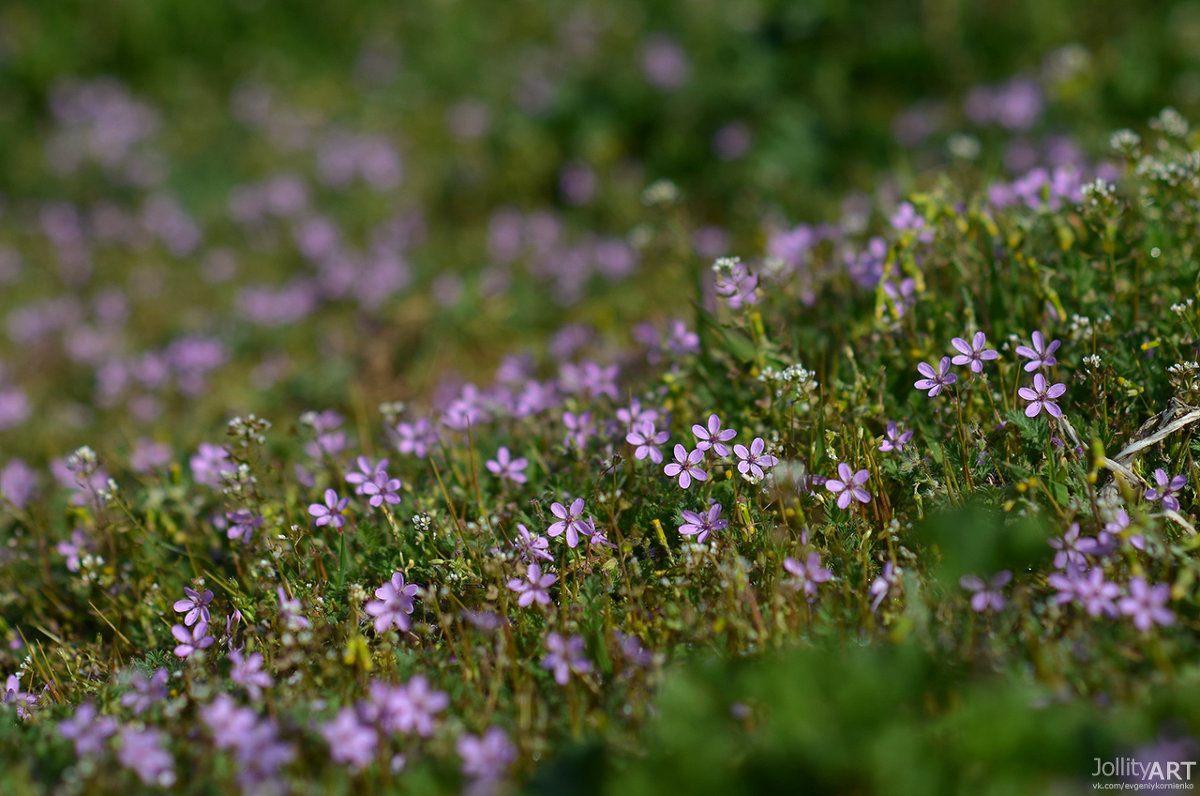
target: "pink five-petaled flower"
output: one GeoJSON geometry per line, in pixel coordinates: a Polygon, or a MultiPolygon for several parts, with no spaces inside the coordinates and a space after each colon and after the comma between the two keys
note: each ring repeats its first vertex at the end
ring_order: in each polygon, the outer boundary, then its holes
{"type": "Polygon", "coordinates": [[[76,757],[82,757],[103,753],[105,741],[117,731],[118,725],[116,719],[110,716],[99,716],[95,705],[90,702],[85,702],[78,706],[71,718],[58,724],[59,736],[74,742],[76,757]]]}
{"type": "Polygon", "coordinates": [[[419,590],[416,584],[405,585],[403,573],[396,571],[390,581],[386,582],[374,592],[377,600],[368,601],[364,607],[368,615],[375,617],[374,628],[377,633],[383,633],[393,625],[403,632],[410,630],[411,622],[408,615],[412,614],[414,609],[414,600],[419,590]]]}
{"type": "Polygon", "coordinates": [[[374,465],[366,456],[359,456],[356,460],[357,471],[351,472],[344,477],[347,482],[356,486],[356,494],[363,495],[363,484],[376,480],[380,470],[385,472],[389,461],[385,458],[374,465]]]}
{"type": "Polygon", "coordinates": [[[730,429],[722,429],[721,419],[715,414],[711,414],[707,421],[707,426],[696,424],[692,426],[693,433],[697,440],[696,448],[703,451],[712,448],[718,456],[729,456],[730,449],[725,443],[734,438],[737,434],[736,430],[730,429]]]}
{"type": "Polygon", "coordinates": [[[976,373],[983,373],[983,361],[997,359],[1000,355],[995,349],[988,349],[985,332],[977,331],[969,344],[965,339],[957,337],[952,339],[952,346],[961,353],[953,357],[952,362],[956,366],[970,365],[970,369],[976,373]]]}
{"type": "Polygon", "coordinates": [[[667,464],[664,469],[664,473],[669,477],[674,478],[678,477],[679,484],[682,489],[687,489],[693,480],[702,481],[707,480],[708,474],[700,467],[706,452],[698,447],[689,453],[682,444],[676,444],[674,448],[675,461],[667,464]]]}
{"type": "Polygon", "coordinates": [[[566,685],[572,672],[580,675],[592,670],[592,665],[584,656],[584,640],[578,635],[565,639],[559,633],[550,633],[547,637],[546,644],[548,651],[542,662],[542,666],[553,673],[555,681],[561,686],[566,685]]]}
{"type": "Polygon", "coordinates": [[[257,651],[246,657],[241,650],[231,650],[228,657],[232,664],[230,675],[231,680],[244,688],[252,701],[256,701],[261,698],[263,688],[271,687],[274,683],[270,675],[263,670],[264,656],[257,651]]]}
{"type": "Polygon", "coordinates": [[[569,508],[558,502],[552,504],[551,513],[559,520],[548,527],[547,534],[551,537],[556,537],[565,533],[566,542],[570,548],[574,548],[578,545],[580,535],[586,535],[590,526],[581,518],[586,504],[582,498],[576,498],[571,504],[569,508]]]}
{"type": "Polygon", "coordinates": [[[200,621],[189,629],[182,625],[174,625],[171,630],[172,634],[179,643],[174,649],[174,653],[177,657],[186,658],[198,651],[206,649],[215,642],[214,638],[207,635],[208,622],[200,621]]]}
{"type": "Polygon", "coordinates": [[[827,582],[832,579],[832,571],[822,566],[820,554],[814,551],[809,553],[803,563],[792,557],[785,558],[783,568],[794,576],[789,583],[795,591],[803,591],[811,602],[815,597],[818,584],[827,582]]]}
{"type": "Polygon", "coordinates": [[[540,559],[553,562],[553,557],[548,551],[549,541],[543,537],[531,533],[524,524],[517,523],[518,537],[513,543],[521,555],[528,561],[532,563],[532,559],[540,559]]]}
{"type": "MultiPolygon", "coordinates": [[[[460,735],[456,743],[456,750],[462,759],[462,774],[481,786],[497,782],[516,758],[518,750],[509,740],[501,728],[493,726],[479,737],[467,734],[460,735]]],[[[477,791],[483,793],[491,793],[495,788],[483,787],[477,791]]],[[[476,792],[471,787],[466,792],[476,792]]]]}
{"type": "Polygon", "coordinates": [[[189,627],[200,621],[207,623],[211,620],[209,605],[212,601],[214,596],[212,590],[206,590],[201,593],[189,587],[184,587],[186,598],[175,602],[172,608],[178,613],[185,613],[184,620],[184,625],[189,627]]]}
{"type": "Polygon", "coordinates": [[[1118,606],[1121,613],[1132,618],[1136,629],[1146,632],[1156,624],[1166,626],[1174,622],[1174,613],[1165,607],[1170,598],[1170,586],[1164,582],[1150,587],[1142,578],[1134,577],[1129,583],[1130,596],[1120,599],[1118,606]]]}
{"type": "Polygon", "coordinates": [[[349,504],[349,497],[339,499],[336,491],[329,487],[324,494],[325,504],[315,503],[310,505],[308,510],[310,515],[315,518],[315,525],[320,526],[328,524],[340,529],[345,523],[345,519],[342,514],[349,504]]]}
{"type": "Polygon", "coordinates": [[[1031,360],[1024,367],[1025,372],[1031,372],[1043,367],[1048,368],[1054,366],[1057,361],[1053,354],[1061,345],[1060,340],[1054,340],[1047,345],[1045,339],[1039,330],[1032,333],[1032,348],[1024,345],[1019,346],[1014,350],[1018,355],[1031,360]]]}
{"type": "Polygon", "coordinates": [[[362,722],[355,707],[343,707],[334,719],[323,724],[320,728],[320,732],[330,747],[330,754],[334,762],[351,765],[355,770],[369,765],[375,756],[379,740],[377,731],[369,725],[362,722]]]}
{"type": "Polygon", "coordinates": [[[871,611],[877,611],[893,587],[897,585],[901,571],[889,560],[883,564],[881,574],[873,580],[869,588],[869,594],[872,598],[871,611]]]}
{"type": "Polygon", "coordinates": [[[1163,510],[1178,511],[1180,507],[1179,501],[1174,495],[1184,488],[1187,482],[1186,474],[1180,474],[1170,478],[1164,469],[1158,467],[1153,474],[1158,488],[1147,490],[1144,498],[1152,501],[1161,499],[1163,510]]]}
{"type": "Polygon", "coordinates": [[[1033,379],[1033,388],[1023,387],[1018,390],[1018,395],[1023,399],[1031,403],[1025,408],[1025,414],[1031,418],[1035,417],[1044,409],[1051,416],[1058,418],[1062,416],[1061,408],[1054,401],[1066,392],[1066,385],[1062,383],[1050,384],[1041,373],[1036,373],[1033,379]]]}
{"type": "Polygon", "coordinates": [[[626,443],[635,446],[634,457],[639,460],[648,459],[657,464],[662,462],[663,456],[658,446],[666,442],[669,438],[669,432],[665,430],[657,431],[652,421],[638,421],[634,428],[626,436],[626,443]]]}
{"type": "Polygon", "coordinates": [[[498,449],[495,459],[486,461],[486,468],[499,478],[521,484],[526,483],[527,477],[524,472],[528,465],[528,461],[525,457],[513,459],[508,448],[503,446],[498,449]]]}
{"type": "Polygon", "coordinates": [[[878,451],[885,452],[898,451],[903,449],[906,444],[910,441],[913,435],[913,431],[907,431],[898,435],[897,424],[893,421],[888,421],[886,427],[885,438],[878,447],[878,451]]]}
{"type": "Polygon", "coordinates": [[[965,575],[960,578],[960,585],[965,589],[972,592],[971,606],[978,614],[990,610],[998,611],[1004,608],[1006,602],[1001,590],[1012,578],[1012,573],[1006,569],[992,576],[986,584],[982,579],[974,575],[965,575]]]}
{"type": "Polygon", "coordinates": [[[920,374],[925,377],[915,382],[914,386],[918,389],[928,391],[929,397],[936,397],[943,389],[957,381],[957,375],[949,372],[951,361],[950,357],[943,357],[940,361],[937,369],[925,362],[919,363],[917,367],[920,374]]]}
{"type": "Polygon", "coordinates": [[[842,509],[847,508],[854,499],[863,504],[870,503],[871,495],[862,487],[870,478],[870,471],[864,468],[854,473],[847,463],[838,463],[838,479],[827,479],[824,484],[828,490],[838,495],[837,506],[842,509]]]}
{"type": "Polygon", "coordinates": [[[723,507],[718,503],[714,503],[707,512],[694,512],[686,509],[681,512],[684,523],[677,528],[682,535],[696,535],[696,541],[703,545],[710,533],[722,530],[728,526],[728,520],[719,518],[723,507]]]}
{"type": "Polygon", "coordinates": [[[404,685],[391,686],[378,682],[371,684],[372,701],[379,714],[378,719],[380,725],[386,732],[413,734],[428,738],[434,734],[436,715],[447,708],[450,701],[448,693],[431,687],[427,677],[417,674],[404,685]]]}
{"type": "Polygon", "coordinates": [[[778,461],[776,457],[765,453],[765,441],[760,437],[756,437],[752,442],[749,448],[740,444],[735,445],[733,449],[739,460],[737,467],[738,471],[748,480],[759,481],[765,476],[765,470],[772,468],[778,461]]]}
{"type": "Polygon", "coordinates": [[[540,567],[537,563],[530,563],[528,567],[525,579],[515,578],[508,581],[507,587],[519,594],[518,605],[522,607],[526,607],[535,602],[545,605],[551,602],[548,590],[559,578],[553,573],[542,574],[540,567]]]}

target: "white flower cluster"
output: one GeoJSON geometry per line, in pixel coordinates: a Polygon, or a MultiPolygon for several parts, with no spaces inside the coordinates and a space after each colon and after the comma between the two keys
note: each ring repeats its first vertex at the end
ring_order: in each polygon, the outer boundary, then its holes
{"type": "Polygon", "coordinates": [[[247,463],[238,463],[236,470],[223,470],[219,473],[224,483],[223,494],[232,497],[245,497],[252,486],[257,483],[257,479],[252,473],[247,463]]]}
{"type": "Polygon", "coordinates": [[[271,423],[267,420],[250,413],[247,417],[234,417],[228,423],[227,433],[238,441],[241,447],[247,448],[253,445],[263,446],[266,442],[265,432],[271,428],[271,423]]]}
{"type": "Polygon", "coordinates": [[[764,367],[758,377],[758,381],[769,384],[774,385],[776,398],[786,398],[794,402],[798,401],[803,402],[817,390],[819,383],[815,378],[815,373],[797,363],[780,370],[770,366],[764,367]]]}

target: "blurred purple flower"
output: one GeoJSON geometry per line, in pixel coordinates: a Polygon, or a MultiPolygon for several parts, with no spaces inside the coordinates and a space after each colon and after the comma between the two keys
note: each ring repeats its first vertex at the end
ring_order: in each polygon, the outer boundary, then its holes
{"type": "Polygon", "coordinates": [[[572,673],[580,675],[591,671],[592,665],[584,656],[584,640],[578,635],[565,639],[559,633],[551,633],[547,636],[546,643],[548,651],[542,662],[542,666],[553,673],[555,681],[561,686],[566,686],[572,673]]]}
{"type": "Polygon", "coordinates": [[[999,611],[1005,607],[1006,601],[1001,590],[1012,578],[1012,572],[1005,570],[994,574],[987,583],[975,575],[965,575],[960,578],[960,585],[965,589],[973,593],[970,605],[979,614],[990,610],[999,611]]]}
{"type": "Polygon", "coordinates": [[[403,573],[396,571],[390,580],[375,590],[376,600],[367,601],[365,608],[368,615],[375,617],[374,626],[376,633],[384,633],[393,625],[401,631],[406,633],[412,624],[408,616],[414,612],[414,600],[420,589],[415,583],[406,585],[403,573]]]}
{"type": "Polygon", "coordinates": [[[528,467],[528,461],[525,457],[513,459],[508,448],[501,445],[497,452],[496,459],[486,461],[486,468],[500,479],[513,481],[515,483],[522,484],[527,482],[527,477],[523,471],[528,467]]]}
{"type": "Polygon", "coordinates": [[[1123,615],[1132,617],[1135,626],[1139,631],[1146,632],[1156,625],[1168,626],[1174,622],[1174,613],[1166,607],[1171,597],[1170,586],[1164,582],[1150,586],[1140,576],[1129,580],[1128,586],[1130,594],[1119,601],[1118,608],[1123,615]]]}

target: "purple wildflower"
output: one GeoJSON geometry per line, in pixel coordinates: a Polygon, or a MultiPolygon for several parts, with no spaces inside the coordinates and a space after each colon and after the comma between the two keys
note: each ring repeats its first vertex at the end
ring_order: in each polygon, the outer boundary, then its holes
{"type": "Polygon", "coordinates": [[[877,611],[890,592],[898,583],[899,576],[902,572],[889,561],[884,563],[881,574],[873,580],[869,588],[869,594],[872,598],[871,611],[877,611]]]}
{"type": "Polygon", "coordinates": [[[415,675],[405,685],[395,686],[373,684],[371,691],[374,702],[379,711],[381,727],[388,732],[397,733],[416,734],[422,737],[431,737],[434,731],[435,716],[446,709],[450,703],[449,695],[445,692],[431,688],[428,679],[422,675],[415,675]]]}
{"type": "Polygon", "coordinates": [[[733,446],[733,451],[739,459],[737,466],[738,471],[748,480],[756,482],[765,477],[765,470],[772,468],[779,460],[775,457],[765,453],[765,441],[760,437],[756,437],[752,442],[749,448],[740,444],[733,446]]]}
{"type": "Polygon", "coordinates": [[[173,609],[178,613],[185,613],[183,621],[185,625],[190,627],[200,621],[207,623],[211,620],[209,606],[214,596],[212,590],[206,590],[201,593],[189,587],[184,587],[186,597],[174,603],[173,609]]]}
{"type": "Polygon", "coordinates": [[[18,509],[23,509],[32,497],[37,484],[37,474],[22,459],[11,459],[0,472],[0,495],[18,509]]]}
{"type": "Polygon", "coordinates": [[[367,601],[365,608],[366,612],[375,618],[374,625],[376,633],[384,633],[392,624],[403,632],[407,632],[412,624],[408,616],[414,611],[414,600],[419,590],[416,584],[405,585],[403,573],[396,571],[390,581],[386,582],[374,592],[377,600],[367,601]]]}
{"type": "Polygon", "coordinates": [[[1151,586],[1141,578],[1135,577],[1128,583],[1130,594],[1119,601],[1118,608],[1122,614],[1133,618],[1134,625],[1139,631],[1146,632],[1156,624],[1164,626],[1171,625],[1174,621],[1174,613],[1165,606],[1170,601],[1170,586],[1164,582],[1151,586]]]}
{"type": "Polygon", "coordinates": [[[565,538],[569,547],[574,548],[578,545],[580,534],[586,534],[588,527],[582,516],[586,504],[582,498],[576,498],[568,508],[561,503],[555,502],[551,504],[551,512],[558,520],[547,529],[547,536],[556,537],[565,533],[565,538]]]}
{"type": "Polygon", "coordinates": [[[402,484],[400,479],[390,478],[383,466],[386,462],[386,459],[376,471],[376,479],[362,484],[362,494],[369,497],[368,504],[376,509],[386,502],[390,505],[395,505],[401,502],[401,498],[399,494],[402,484]]]}
{"type": "Polygon", "coordinates": [[[70,541],[58,542],[55,547],[56,551],[66,559],[66,566],[69,572],[78,572],[81,566],[80,555],[92,547],[83,531],[79,529],[72,530],[70,541]]]}
{"type": "Polygon", "coordinates": [[[976,373],[983,373],[983,362],[997,359],[1000,355],[995,349],[988,349],[985,332],[977,331],[969,344],[964,338],[954,337],[951,342],[954,348],[961,353],[953,357],[952,362],[956,366],[970,365],[970,369],[976,373]]]}
{"type": "Polygon", "coordinates": [[[705,427],[695,423],[692,427],[692,431],[697,440],[696,448],[704,452],[711,447],[718,456],[728,456],[731,450],[725,443],[736,437],[738,431],[731,429],[722,429],[721,419],[715,414],[710,414],[705,427]]]}
{"type": "Polygon", "coordinates": [[[1006,601],[1001,590],[1012,578],[1012,573],[1006,569],[992,576],[990,580],[986,583],[980,578],[974,575],[965,575],[960,578],[960,585],[965,589],[972,592],[971,606],[978,614],[990,610],[999,611],[1005,607],[1006,601]]]}
{"type": "Polygon", "coordinates": [[[349,504],[349,497],[339,499],[336,491],[329,487],[324,494],[325,504],[315,503],[310,505],[308,509],[310,515],[314,517],[316,527],[328,524],[335,528],[342,528],[345,523],[345,519],[342,514],[349,504]]]}
{"type": "Polygon", "coordinates": [[[636,635],[623,633],[619,630],[613,630],[614,635],[623,656],[633,665],[644,668],[651,666],[654,662],[655,658],[654,654],[645,648],[640,640],[636,635]]]}
{"type": "Polygon", "coordinates": [[[883,289],[886,295],[890,298],[895,309],[896,318],[903,317],[907,310],[915,305],[916,301],[915,293],[916,289],[915,279],[909,277],[902,280],[898,284],[891,282],[884,282],[883,289]]]}
{"type": "Polygon", "coordinates": [[[737,258],[719,258],[713,266],[716,275],[715,288],[717,295],[725,300],[730,309],[737,310],[746,305],[757,303],[758,299],[756,292],[758,284],[758,277],[750,274],[745,265],[737,258]]]}
{"type": "Polygon", "coordinates": [[[525,525],[518,523],[518,539],[513,542],[514,545],[525,559],[532,564],[532,559],[539,559],[553,562],[553,556],[548,552],[549,542],[543,537],[531,533],[525,525]]]}
{"type": "Polygon", "coordinates": [[[289,599],[281,585],[277,589],[277,594],[280,604],[279,615],[289,629],[296,630],[311,627],[311,622],[301,613],[302,609],[301,602],[297,599],[289,599]]]}
{"type": "Polygon", "coordinates": [[[913,431],[907,431],[898,435],[898,428],[896,422],[888,420],[886,428],[885,438],[878,447],[879,451],[884,452],[899,451],[903,449],[911,439],[913,435],[913,431]]]}
{"type": "Polygon", "coordinates": [[[1047,345],[1044,337],[1039,330],[1032,333],[1032,347],[1022,345],[1015,348],[1015,353],[1032,361],[1025,364],[1024,371],[1030,372],[1043,368],[1049,368],[1055,365],[1058,360],[1052,355],[1061,345],[1060,340],[1054,340],[1047,345]]]}
{"type": "Polygon", "coordinates": [[[438,442],[436,429],[429,419],[423,417],[411,422],[399,422],[395,428],[397,450],[402,454],[410,454],[422,458],[427,458],[430,449],[438,442]]]}
{"type": "Polygon", "coordinates": [[[626,443],[635,446],[634,457],[639,460],[648,458],[657,465],[663,461],[663,455],[658,446],[666,442],[669,438],[669,432],[665,430],[657,431],[652,421],[638,421],[634,428],[626,435],[626,443]]]}
{"type": "Polygon", "coordinates": [[[154,704],[166,698],[168,693],[167,689],[168,671],[164,668],[159,668],[149,677],[139,672],[135,672],[130,679],[131,690],[123,695],[121,699],[121,704],[129,708],[134,715],[141,715],[154,704]]]}
{"type": "Polygon", "coordinates": [[[249,542],[254,530],[260,527],[264,521],[264,517],[246,509],[240,509],[232,512],[226,512],[225,517],[229,524],[227,530],[227,536],[229,540],[240,539],[244,544],[249,542]]]}
{"type": "Polygon", "coordinates": [[[685,522],[677,528],[682,535],[696,535],[696,541],[703,544],[711,533],[722,530],[728,526],[728,521],[720,518],[722,507],[720,503],[714,503],[707,512],[695,512],[685,509],[681,513],[685,522]]]}
{"type": "Polygon", "coordinates": [[[523,484],[527,482],[527,477],[524,472],[528,465],[528,461],[525,457],[513,459],[508,448],[501,446],[497,452],[496,459],[487,461],[486,466],[488,470],[501,479],[513,481],[514,483],[523,484]]]}
{"type": "Polygon", "coordinates": [[[370,764],[374,756],[378,743],[378,734],[373,728],[361,722],[354,707],[344,707],[338,713],[335,719],[321,726],[320,732],[329,746],[331,758],[337,763],[350,765],[356,768],[362,768],[370,764]]]}
{"type": "Polygon", "coordinates": [[[1061,538],[1049,540],[1049,545],[1057,551],[1052,564],[1058,569],[1064,569],[1069,566],[1082,567],[1086,565],[1085,555],[1095,555],[1099,553],[1099,544],[1097,540],[1089,537],[1080,537],[1080,525],[1073,522],[1061,538]]]}
{"type": "Polygon", "coordinates": [[[205,621],[200,621],[189,629],[183,625],[174,625],[171,630],[173,636],[179,643],[174,649],[174,654],[180,658],[186,658],[209,647],[214,643],[215,639],[207,634],[209,624],[205,621]]]}
{"type": "Polygon", "coordinates": [[[951,361],[950,357],[943,357],[940,361],[937,369],[925,362],[919,363],[917,367],[920,374],[925,377],[915,382],[914,386],[921,390],[928,390],[929,397],[935,397],[944,389],[958,380],[957,375],[949,372],[951,361]]]}
{"type": "Polygon", "coordinates": [[[673,478],[678,477],[679,485],[682,489],[687,489],[693,480],[704,481],[708,479],[708,475],[700,466],[704,458],[705,452],[698,447],[689,453],[682,444],[676,444],[674,448],[675,461],[667,464],[664,469],[664,473],[669,477],[673,478]]]}
{"type": "Polygon", "coordinates": [[[229,653],[229,658],[233,665],[230,674],[230,679],[245,689],[250,699],[256,701],[261,697],[263,688],[270,687],[275,683],[268,673],[263,670],[264,657],[259,651],[245,657],[240,650],[234,650],[229,653]]]}
{"type": "Polygon", "coordinates": [[[1075,589],[1077,597],[1082,604],[1087,614],[1094,617],[1102,615],[1111,618],[1117,616],[1117,608],[1113,601],[1120,595],[1120,590],[1117,584],[1105,581],[1103,568],[1094,566],[1086,575],[1077,579],[1075,589]]]}
{"type": "Polygon", "coordinates": [[[582,451],[587,445],[589,439],[596,432],[591,411],[577,414],[568,411],[563,413],[562,420],[567,432],[564,442],[565,447],[569,448],[574,447],[582,451]]]}
{"type": "Polygon", "coordinates": [[[1062,416],[1062,411],[1054,400],[1066,393],[1066,385],[1062,383],[1050,384],[1041,373],[1036,373],[1033,379],[1033,388],[1023,387],[1018,390],[1018,395],[1023,399],[1030,402],[1025,411],[1026,416],[1031,418],[1035,417],[1044,409],[1051,416],[1058,418],[1062,416]]]}
{"type": "Polygon", "coordinates": [[[1145,500],[1161,500],[1163,509],[1171,511],[1178,511],[1180,507],[1179,501],[1174,495],[1182,490],[1187,482],[1186,474],[1179,474],[1169,478],[1164,469],[1158,468],[1153,473],[1158,489],[1150,489],[1145,492],[1145,500]]]}
{"type": "Polygon", "coordinates": [[[558,580],[558,576],[552,573],[542,574],[540,566],[536,563],[530,563],[528,567],[525,579],[517,578],[508,581],[507,587],[520,595],[518,599],[518,605],[525,608],[535,602],[545,605],[550,604],[549,587],[558,580]]]}
{"type": "MultiPolygon", "coordinates": [[[[479,737],[463,733],[456,742],[456,750],[462,761],[462,772],[464,776],[474,780],[476,784],[492,785],[504,776],[506,770],[517,757],[517,749],[508,739],[503,730],[498,727],[490,727],[479,737]]],[[[490,787],[480,789],[484,792],[491,791],[490,787]]]]}
{"type": "Polygon", "coordinates": [[[838,479],[827,479],[824,483],[825,488],[838,495],[837,502],[838,508],[845,509],[855,500],[863,504],[870,503],[871,495],[862,487],[870,478],[870,471],[864,468],[854,473],[847,463],[838,463],[838,479]]]}
{"type": "Polygon", "coordinates": [[[194,478],[197,483],[212,487],[221,487],[225,474],[231,474],[236,471],[236,467],[229,458],[229,453],[223,447],[202,442],[199,447],[197,453],[191,457],[190,464],[194,478]]]}
{"type": "Polygon", "coordinates": [[[77,707],[72,717],[59,723],[58,728],[60,736],[73,742],[77,756],[82,757],[99,754],[103,751],[105,741],[117,731],[117,722],[112,716],[99,716],[95,705],[90,702],[84,702],[77,707]]]}
{"type": "Polygon", "coordinates": [[[827,582],[832,579],[832,572],[828,569],[823,567],[819,553],[814,551],[809,553],[803,563],[792,557],[785,558],[783,568],[794,576],[788,583],[796,591],[803,591],[810,601],[815,599],[818,584],[827,582]]]}
{"type": "Polygon", "coordinates": [[[143,730],[139,730],[131,726],[125,726],[120,733],[120,749],[118,753],[118,760],[122,766],[135,772],[141,781],[147,785],[171,786],[175,781],[174,760],[168,751],[162,748],[165,734],[162,730],[152,728],[143,730]]]}
{"type": "Polygon", "coordinates": [[[578,675],[591,671],[592,665],[584,656],[584,640],[578,635],[565,639],[559,633],[550,633],[547,637],[546,643],[548,651],[542,662],[542,666],[553,673],[555,681],[561,686],[566,686],[572,672],[578,675]]]}
{"type": "Polygon", "coordinates": [[[346,474],[345,480],[356,487],[355,494],[363,495],[363,485],[377,480],[378,473],[384,470],[384,477],[386,481],[386,468],[389,460],[384,459],[374,464],[365,456],[358,456],[355,463],[359,470],[346,474]]]}

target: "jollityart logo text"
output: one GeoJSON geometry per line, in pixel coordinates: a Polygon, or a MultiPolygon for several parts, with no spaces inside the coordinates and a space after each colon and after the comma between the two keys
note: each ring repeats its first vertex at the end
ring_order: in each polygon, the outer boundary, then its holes
{"type": "Polygon", "coordinates": [[[1119,778],[1119,782],[1094,782],[1093,789],[1100,790],[1143,791],[1192,791],[1196,787],[1192,780],[1196,761],[1171,761],[1157,760],[1143,761],[1133,757],[1119,757],[1112,759],[1094,758],[1095,768],[1091,776],[1108,779],[1119,778]]]}

